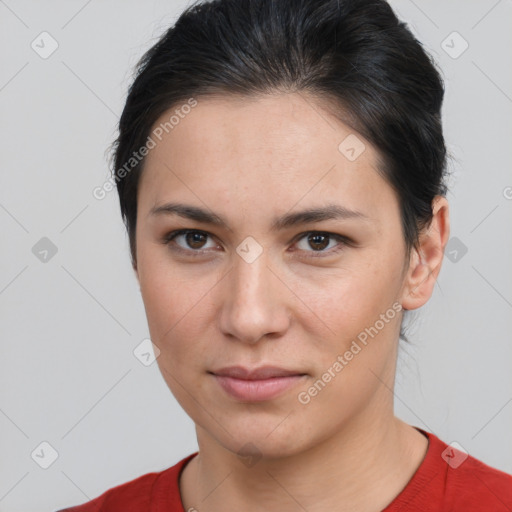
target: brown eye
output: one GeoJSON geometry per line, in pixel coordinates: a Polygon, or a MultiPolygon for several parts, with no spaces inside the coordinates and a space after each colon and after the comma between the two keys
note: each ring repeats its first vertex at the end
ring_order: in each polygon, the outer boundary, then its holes
{"type": "Polygon", "coordinates": [[[328,235],[320,234],[313,234],[308,236],[308,242],[314,250],[320,250],[320,251],[326,248],[329,244],[329,237],[328,235]]]}
{"type": "Polygon", "coordinates": [[[330,255],[343,249],[345,245],[349,245],[346,237],[332,233],[324,232],[309,232],[302,235],[299,242],[306,241],[302,248],[298,247],[301,251],[311,253],[310,256],[317,257],[319,256],[330,255]],[[334,240],[337,244],[331,245],[330,249],[327,249],[334,240]],[[318,252],[318,256],[314,254],[318,252]]]}
{"type": "MultiPolygon", "coordinates": [[[[305,241],[305,247],[299,248],[300,252],[309,253],[308,257],[318,257],[329,256],[340,251],[346,246],[351,245],[350,240],[344,236],[327,232],[307,232],[300,235],[299,241],[295,244],[305,241]]],[[[206,232],[197,230],[184,229],[170,232],[161,240],[164,244],[169,246],[171,250],[188,254],[194,256],[200,256],[208,252],[212,248],[205,245],[210,235],[206,232]]]]}
{"type": "Polygon", "coordinates": [[[184,238],[186,242],[189,246],[190,247],[194,249],[201,249],[204,244],[206,236],[204,233],[196,232],[188,232],[184,234],[184,238]]]}
{"type": "Polygon", "coordinates": [[[207,249],[209,248],[204,246],[208,239],[208,233],[196,230],[179,230],[170,233],[163,238],[163,243],[170,246],[172,250],[182,251],[190,253],[200,253],[204,252],[203,249],[207,249]]]}

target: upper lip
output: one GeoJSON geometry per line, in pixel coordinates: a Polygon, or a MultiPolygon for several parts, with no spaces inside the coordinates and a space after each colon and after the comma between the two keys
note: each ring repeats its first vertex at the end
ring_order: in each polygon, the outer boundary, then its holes
{"type": "Polygon", "coordinates": [[[212,373],[219,376],[226,376],[246,380],[260,380],[277,377],[284,377],[294,375],[305,375],[305,373],[295,370],[289,370],[273,366],[263,366],[256,368],[250,369],[240,366],[230,366],[232,367],[227,367],[211,372],[212,373]]]}

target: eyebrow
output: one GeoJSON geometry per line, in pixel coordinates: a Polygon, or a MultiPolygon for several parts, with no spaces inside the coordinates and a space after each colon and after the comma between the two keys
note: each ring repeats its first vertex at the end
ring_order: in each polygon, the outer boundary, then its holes
{"type": "MultiPolygon", "coordinates": [[[[278,231],[300,225],[328,220],[351,219],[371,220],[366,215],[361,212],[349,209],[337,204],[330,204],[325,206],[306,209],[295,213],[288,213],[280,217],[274,219],[271,225],[271,231],[278,231]]],[[[150,212],[150,215],[177,215],[184,218],[198,222],[224,228],[229,230],[228,222],[222,216],[199,207],[180,203],[171,203],[173,202],[153,207],[150,212]]]]}

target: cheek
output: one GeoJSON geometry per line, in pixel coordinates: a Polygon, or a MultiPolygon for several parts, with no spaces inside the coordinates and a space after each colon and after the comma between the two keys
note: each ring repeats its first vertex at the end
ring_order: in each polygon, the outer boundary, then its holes
{"type": "Polygon", "coordinates": [[[337,428],[367,406],[384,382],[388,382],[391,375],[394,359],[400,316],[395,298],[395,290],[398,284],[385,280],[378,285],[374,276],[353,275],[350,279],[347,277],[326,290],[313,309],[320,312],[320,317],[330,328],[326,337],[311,336],[316,345],[310,352],[314,359],[315,375],[305,387],[298,390],[301,395],[296,397],[300,413],[309,418],[322,417],[326,431],[337,428]]]}
{"type": "Polygon", "coordinates": [[[152,342],[161,350],[158,360],[170,369],[183,370],[182,361],[186,360],[189,368],[193,366],[194,361],[199,362],[199,358],[193,356],[200,350],[200,345],[205,337],[203,321],[210,313],[213,306],[211,295],[218,277],[205,269],[200,270],[200,264],[194,269],[184,270],[182,266],[170,262],[162,250],[142,250],[139,265],[140,286],[152,342]]]}
{"type": "MultiPolygon", "coordinates": [[[[317,326],[310,324],[310,330],[318,332],[320,325],[326,337],[331,340],[334,349],[341,349],[361,332],[373,325],[384,314],[392,307],[398,297],[400,288],[398,264],[375,257],[367,259],[368,263],[362,261],[348,270],[341,272],[336,272],[319,280],[309,282],[306,288],[302,282],[302,290],[301,299],[316,315],[308,315],[317,326]]],[[[389,324],[393,324],[393,319],[397,316],[392,310],[392,318],[387,318],[386,329],[389,324]]],[[[324,344],[326,339],[322,336],[324,344]]]]}

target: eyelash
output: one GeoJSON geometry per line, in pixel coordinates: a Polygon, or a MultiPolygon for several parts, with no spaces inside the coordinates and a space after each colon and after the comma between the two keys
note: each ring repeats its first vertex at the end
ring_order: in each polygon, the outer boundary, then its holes
{"type": "MultiPolygon", "coordinates": [[[[321,231],[310,231],[299,234],[294,241],[295,244],[309,235],[323,235],[334,239],[340,243],[334,249],[318,251],[304,251],[302,252],[312,253],[311,257],[315,258],[328,256],[335,254],[344,249],[344,246],[348,246],[352,245],[351,240],[344,236],[333,233],[321,231]]],[[[163,237],[162,244],[169,246],[174,251],[181,253],[185,253],[194,257],[198,257],[203,255],[209,251],[207,250],[182,249],[182,247],[175,245],[171,247],[171,242],[179,235],[191,233],[198,233],[211,237],[209,233],[204,231],[192,229],[183,229],[170,232],[163,237]]]]}

